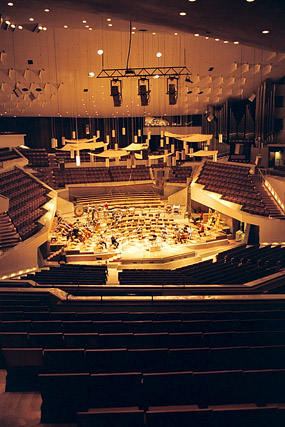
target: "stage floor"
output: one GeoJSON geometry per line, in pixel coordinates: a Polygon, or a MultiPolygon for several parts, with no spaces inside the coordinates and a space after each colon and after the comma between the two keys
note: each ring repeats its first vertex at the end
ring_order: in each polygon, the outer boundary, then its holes
{"type": "Polygon", "coordinates": [[[59,247],[64,245],[66,250],[68,263],[85,264],[97,264],[106,263],[109,269],[120,271],[124,268],[140,268],[153,269],[157,268],[172,269],[202,261],[209,258],[215,258],[217,253],[237,244],[229,239],[222,231],[222,227],[209,227],[205,224],[205,233],[201,233],[201,224],[196,224],[188,218],[183,209],[177,214],[166,212],[160,210],[146,213],[142,211],[124,214],[124,218],[114,221],[112,212],[102,212],[96,224],[92,223],[86,212],[78,219],[74,214],[62,215],[61,224],[55,224],[49,239],[52,247],[59,247]],[[66,225],[71,229],[76,226],[84,238],[71,239],[66,232],[66,225]],[[185,229],[187,230],[187,239],[177,239],[177,235],[185,229]],[[112,244],[112,237],[116,238],[118,245],[117,249],[112,244]]]}

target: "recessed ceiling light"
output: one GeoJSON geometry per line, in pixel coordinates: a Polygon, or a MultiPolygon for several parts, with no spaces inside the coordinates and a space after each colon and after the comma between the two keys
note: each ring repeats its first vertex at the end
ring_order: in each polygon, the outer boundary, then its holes
{"type": "Polygon", "coordinates": [[[90,26],[88,30],[91,31],[92,31],[92,28],[90,26]]]}
{"type": "Polygon", "coordinates": [[[189,0],[189,2],[195,2],[197,0],[189,0]]]}
{"type": "Polygon", "coordinates": [[[199,37],[199,34],[197,33],[194,34],[195,37],[199,37]]]}
{"type": "Polygon", "coordinates": [[[86,24],[88,22],[86,20],[82,20],[82,23],[86,24]]]}
{"type": "Polygon", "coordinates": [[[112,19],[111,18],[107,18],[107,20],[109,23],[112,19]]]}
{"type": "Polygon", "coordinates": [[[230,43],[226,40],[223,42],[226,44],[230,43]]]}
{"type": "Polygon", "coordinates": [[[265,34],[269,34],[270,31],[268,30],[263,30],[262,33],[265,34]]]}
{"type": "Polygon", "coordinates": [[[135,33],[135,31],[133,31],[130,33],[134,35],[135,33]]]}
{"type": "Polygon", "coordinates": [[[103,54],[103,50],[101,49],[100,48],[97,52],[97,54],[102,55],[103,54]]]}
{"type": "Polygon", "coordinates": [[[46,8],[45,10],[44,8],[44,12],[48,13],[49,11],[50,13],[50,9],[46,8]]]}
{"type": "Polygon", "coordinates": [[[15,24],[11,24],[11,28],[15,29],[16,27],[16,25],[15,24]]]}
{"type": "Polygon", "coordinates": [[[237,44],[235,45],[239,44],[239,41],[235,41],[234,44],[237,44]]]}
{"type": "Polygon", "coordinates": [[[156,35],[155,31],[154,33],[153,31],[152,35],[156,35]]]}
{"type": "Polygon", "coordinates": [[[219,38],[215,38],[215,41],[219,41],[220,39],[219,38]]]}
{"type": "Polygon", "coordinates": [[[89,25],[85,25],[85,28],[89,28],[89,25]]]}
{"type": "Polygon", "coordinates": [[[8,2],[7,5],[11,7],[15,5],[14,4],[13,2],[8,2]]]}
{"type": "Polygon", "coordinates": [[[207,36],[204,38],[207,40],[210,38],[207,36]]]}
{"type": "Polygon", "coordinates": [[[254,2],[256,0],[245,0],[248,2],[254,2]]]}
{"type": "Polygon", "coordinates": [[[156,54],[156,58],[157,56],[158,58],[162,56],[162,53],[161,52],[157,52],[156,54]]]}
{"type": "Polygon", "coordinates": [[[68,29],[68,25],[64,25],[65,30],[67,27],[68,29]]]}
{"type": "Polygon", "coordinates": [[[43,30],[46,31],[47,29],[47,27],[43,27],[43,30]]]}
{"type": "Polygon", "coordinates": [[[18,28],[20,30],[24,29],[23,28],[23,26],[19,25],[18,28]]]}
{"type": "Polygon", "coordinates": [[[34,20],[35,19],[31,17],[30,19],[29,17],[29,21],[33,22],[34,20]]]}
{"type": "Polygon", "coordinates": [[[133,25],[132,30],[136,30],[136,27],[134,26],[133,25]]]}
{"type": "Polygon", "coordinates": [[[109,27],[113,27],[111,26],[114,24],[110,23],[108,25],[109,27]]]}
{"type": "Polygon", "coordinates": [[[176,32],[173,34],[176,36],[179,34],[176,32]]]}
{"type": "Polygon", "coordinates": [[[180,12],[179,15],[181,16],[185,16],[188,14],[185,12],[180,12]]]}
{"type": "Polygon", "coordinates": [[[154,75],[154,78],[158,79],[159,77],[159,75],[154,75]]]}

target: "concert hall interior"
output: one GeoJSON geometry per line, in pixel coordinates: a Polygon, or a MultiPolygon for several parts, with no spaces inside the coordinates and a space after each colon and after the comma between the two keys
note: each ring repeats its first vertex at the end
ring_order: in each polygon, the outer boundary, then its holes
{"type": "Polygon", "coordinates": [[[0,427],[17,427],[175,427],[279,427],[285,425],[285,35],[285,3],[281,0],[182,0],[178,2],[155,0],[122,1],[74,0],[0,1],[0,427]]]}

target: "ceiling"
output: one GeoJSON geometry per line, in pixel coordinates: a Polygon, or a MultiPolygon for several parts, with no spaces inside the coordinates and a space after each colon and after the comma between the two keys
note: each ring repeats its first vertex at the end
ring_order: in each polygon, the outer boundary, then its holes
{"type": "Polygon", "coordinates": [[[174,2],[167,0],[137,0],[135,4],[130,0],[62,0],[58,8],[59,0],[34,0],[15,2],[13,6],[8,6],[8,1],[0,0],[0,11],[3,22],[0,31],[0,115],[5,116],[46,116],[89,117],[160,116],[204,113],[209,105],[220,104],[229,98],[247,99],[266,78],[277,80],[285,76],[285,0],[252,1],[240,0],[178,0],[174,2]],[[191,82],[185,82],[185,76],[180,76],[178,83],[178,100],[176,105],[169,105],[167,90],[167,81],[166,77],[150,78],[150,104],[142,108],[138,94],[138,78],[122,78],[122,105],[114,108],[110,90],[110,79],[96,78],[102,69],[126,68],[130,41],[130,21],[132,26],[131,45],[128,64],[128,68],[184,66],[189,69],[191,82]],[[37,25],[47,29],[33,31],[37,25]],[[97,55],[97,49],[103,49],[103,55],[97,55]],[[95,77],[87,77],[90,71],[94,72],[95,77]],[[262,30],[269,30],[268,34],[263,34],[262,30]],[[156,52],[161,52],[162,56],[158,58],[156,52]],[[10,23],[4,30],[7,19],[10,23]],[[179,12],[187,12],[184,17],[179,12]]]}

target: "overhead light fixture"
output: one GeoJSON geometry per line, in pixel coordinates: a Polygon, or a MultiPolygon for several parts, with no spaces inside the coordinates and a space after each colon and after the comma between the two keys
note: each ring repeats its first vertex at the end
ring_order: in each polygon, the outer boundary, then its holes
{"type": "Polygon", "coordinates": [[[90,77],[94,77],[95,75],[95,73],[91,71],[88,73],[89,78],[90,77]]]}
{"type": "Polygon", "coordinates": [[[178,78],[176,77],[169,77],[167,80],[167,93],[169,96],[169,105],[176,105],[178,97],[178,78]]]}
{"type": "Polygon", "coordinates": [[[17,96],[15,97],[20,97],[22,94],[21,90],[17,87],[17,86],[16,84],[13,90],[13,93],[17,96]]]}
{"type": "Polygon", "coordinates": [[[0,17],[0,21],[1,29],[4,29],[2,30],[7,31],[9,29],[10,25],[11,24],[9,20],[4,20],[1,14],[0,17]]]}
{"type": "Polygon", "coordinates": [[[101,49],[97,50],[97,54],[100,55],[104,54],[103,53],[103,51],[104,50],[101,49]]]}
{"type": "Polygon", "coordinates": [[[248,101],[253,102],[255,100],[256,96],[255,92],[254,94],[253,92],[252,94],[248,99],[248,101]]]}
{"type": "Polygon", "coordinates": [[[149,81],[149,80],[145,78],[143,79],[139,79],[138,84],[138,95],[140,96],[141,100],[141,106],[146,106],[149,104],[150,96],[149,81]]]}
{"type": "Polygon", "coordinates": [[[111,92],[110,96],[114,97],[113,98],[114,107],[120,107],[122,103],[122,84],[121,80],[117,79],[112,79],[110,83],[111,83],[111,92]]]}
{"type": "Polygon", "coordinates": [[[30,91],[29,97],[31,101],[34,101],[36,99],[35,95],[31,92],[30,91]]]}
{"type": "Polygon", "coordinates": [[[193,82],[188,74],[185,79],[185,82],[189,83],[193,83],[193,82]]]}

